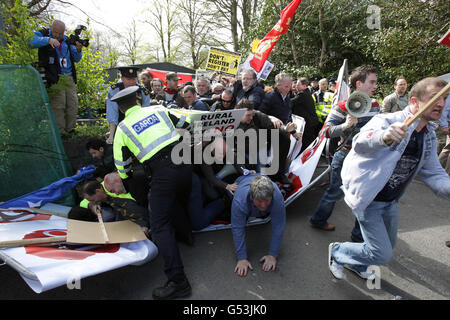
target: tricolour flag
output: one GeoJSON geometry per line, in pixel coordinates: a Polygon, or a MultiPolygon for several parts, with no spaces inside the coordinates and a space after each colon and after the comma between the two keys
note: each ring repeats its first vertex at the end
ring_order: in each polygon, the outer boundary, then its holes
{"type": "Polygon", "coordinates": [[[252,60],[250,62],[251,67],[257,72],[260,72],[263,67],[265,62],[270,54],[273,48],[281,35],[286,33],[294,16],[295,12],[302,0],[294,0],[282,10],[280,19],[276,25],[272,29],[260,42],[252,60]]]}

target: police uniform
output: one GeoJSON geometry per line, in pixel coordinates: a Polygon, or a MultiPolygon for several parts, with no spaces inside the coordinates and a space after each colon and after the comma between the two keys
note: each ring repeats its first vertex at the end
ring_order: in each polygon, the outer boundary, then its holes
{"type": "MultiPolygon", "coordinates": [[[[111,85],[107,95],[106,110],[106,117],[109,123],[114,123],[116,126],[123,120],[124,116],[123,114],[119,112],[117,103],[110,100],[116,94],[125,88],[124,83],[122,82],[118,82],[111,85]]],[[[139,87],[139,92],[142,100],[141,103],[142,107],[150,106],[150,91],[144,87],[138,84],[135,85],[139,87]]],[[[139,68],[131,66],[127,67],[123,67],[117,68],[121,71],[121,76],[129,78],[137,78],[137,72],[139,68]]]]}
{"type": "Polygon", "coordinates": [[[333,93],[328,91],[324,91],[318,90],[312,95],[315,105],[315,107],[316,113],[320,121],[323,123],[327,117],[331,109],[333,98],[333,93]]]}
{"type": "MultiPolygon", "coordinates": [[[[189,118],[172,112],[163,106],[154,106],[150,108],[143,108],[139,106],[132,106],[126,110],[124,120],[118,125],[114,140],[114,160],[119,173],[126,187],[127,181],[131,172],[131,164],[133,156],[144,165],[145,169],[151,171],[151,177],[149,199],[150,223],[152,230],[152,237],[165,261],[164,269],[169,281],[177,283],[186,282],[187,286],[179,290],[191,290],[184,273],[184,269],[176,241],[172,220],[181,211],[185,211],[190,194],[192,174],[192,166],[185,164],[175,165],[171,160],[171,152],[173,147],[179,143],[180,136],[175,128],[185,128],[189,126],[189,118]]],[[[130,106],[139,88],[134,86],[124,89],[110,100],[130,106]]],[[[154,290],[154,298],[158,299],[162,297],[155,296],[154,290]]]]}

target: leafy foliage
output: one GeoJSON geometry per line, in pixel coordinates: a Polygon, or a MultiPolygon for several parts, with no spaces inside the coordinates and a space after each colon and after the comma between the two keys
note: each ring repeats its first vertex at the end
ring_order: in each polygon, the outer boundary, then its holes
{"type": "MultiPolygon", "coordinates": [[[[411,85],[424,77],[444,74],[450,70],[449,48],[438,44],[438,40],[449,28],[448,12],[450,12],[450,1],[440,1],[400,0],[395,1],[379,0],[374,1],[366,0],[303,0],[298,8],[294,19],[287,34],[280,37],[268,60],[276,66],[271,75],[284,71],[290,72],[295,76],[309,76],[318,75],[335,78],[344,59],[348,59],[350,69],[362,64],[374,64],[377,68],[381,94],[385,95],[391,93],[393,80],[399,75],[404,75],[411,85]],[[370,29],[367,22],[370,17],[368,9],[371,4],[380,8],[380,29],[370,29]]],[[[280,12],[291,0],[265,0],[261,16],[255,28],[247,31],[250,36],[246,39],[261,39],[273,27],[280,17],[280,12]]],[[[244,43],[241,48],[250,48],[251,43],[244,43]]]]}
{"type": "Polygon", "coordinates": [[[37,60],[37,51],[32,49],[28,41],[33,37],[33,31],[38,29],[38,23],[35,18],[30,17],[26,6],[22,5],[22,1],[18,0],[15,0],[13,7],[9,8],[6,6],[6,2],[1,2],[3,16],[6,33],[3,35],[6,40],[7,45],[4,47],[0,46],[0,64],[31,64],[37,60]]]}

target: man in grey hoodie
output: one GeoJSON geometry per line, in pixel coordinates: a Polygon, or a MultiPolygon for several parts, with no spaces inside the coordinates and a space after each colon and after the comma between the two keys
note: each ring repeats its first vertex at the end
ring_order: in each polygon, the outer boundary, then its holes
{"type": "Polygon", "coordinates": [[[365,279],[375,276],[367,271],[367,266],[385,264],[390,261],[397,238],[398,216],[398,201],[405,191],[408,185],[416,176],[432,189],[436,195],[450,200],[450,177],[440,165],[437,154],[435,125],[429,121],[437,121],[441,116],[444,106],[445,96],[440,98],[431,108],[427,110],[412,124],[408,127],[405,121],[423,108],[447,83],[439,78],[425,78],[417,83],[410,92],[410,103],[404,110],[393,113],[375,115],[353,139],[353,147],[344,161],[341,173],[345,201],[359,221],[364,240],[364,243],[337,242],[329,244],[328,261],[330,270],[335,278],[342,279],[345,266],[365,279]]]}

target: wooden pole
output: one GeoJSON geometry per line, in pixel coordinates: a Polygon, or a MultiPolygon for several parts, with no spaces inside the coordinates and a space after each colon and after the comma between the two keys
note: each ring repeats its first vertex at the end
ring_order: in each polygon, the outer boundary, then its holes
{"type": "Polygon", "coordinates": [[[427,110],[432,106],[444,95],[450,90],[450,83],[448,83],[444,88],[429,101],[428,102],[425,106],[425,107],[420,110],[411,118],[406,122],[406,124],[408,127],[413,123],[427,110]]]}
{"type": "Polygon", "coordinates": [[[14,240],[4,241],[0,241],[0,248],[8,248],[40,244],[45,244],[54,243],[65,242],[67,238],[67,236],[58,236],[54,237],[34,238],[28,239],[14,240]]]}
{"type": "MultiPolygon", "coordinates": [[[[450,90],[450,83],[448,83],[444,88],[435,95],[432,99],[427,102],[425,106],[421,109],[412,117],[407,120],[405,124],[409,127],[412,124],[427,110],[433,106],[438,100],[450,90]]],[[[394,141],[390,140],[385,142],[387,145],[391,145],[394,141]]]]}

